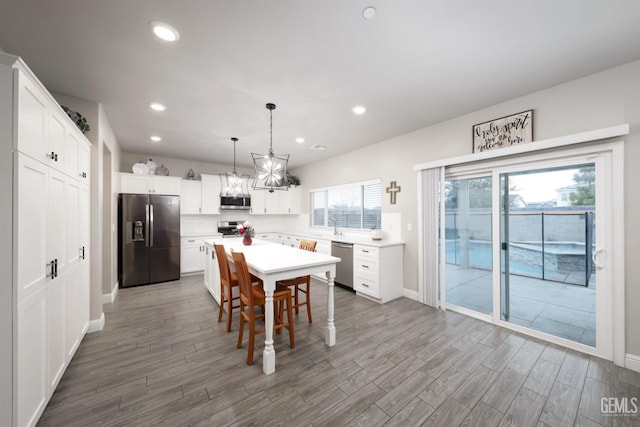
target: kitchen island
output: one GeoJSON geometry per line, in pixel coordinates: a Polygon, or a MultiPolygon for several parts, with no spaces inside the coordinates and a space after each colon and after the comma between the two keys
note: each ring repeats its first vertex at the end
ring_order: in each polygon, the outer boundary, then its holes
{"type": "Polygon", "coordinates": [[[263,354],[263,372],[268,375],[275,372],[275,350],[273,344],[273,328],[274,324],[273,305],[273,298],[275,287],[277,281],[311,274],[324,273],[328,287],[327,300],[327,328],[325,334],[325,342],[329,347],[336,344],[336,333],[334,321],[334,281],[336,269],[336,263],[340,262],[340,258],[316,252],[311,252],[272,243],[259,239],[254,239],[253,244],[248,246],[244,245],[241,238],[226,238],[222,239],[205,240],[205,244],[213,254],[213,244],[222,244],[232,267],[231,251],[243,252],[250,272],[262,280],[265,293],[265,348],[263,354]]]}

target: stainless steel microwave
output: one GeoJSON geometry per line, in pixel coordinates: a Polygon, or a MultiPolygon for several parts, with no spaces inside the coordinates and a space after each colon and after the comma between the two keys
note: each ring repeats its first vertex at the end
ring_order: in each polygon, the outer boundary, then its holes
{"type": "Polygon", "coordinates": [[[251,207],[251,199],[249,195],[243,195],[234,197],[230,196],[221,196],[220,198],[221,202],[220,206],[221,210],[249,210],[251,207]]]}

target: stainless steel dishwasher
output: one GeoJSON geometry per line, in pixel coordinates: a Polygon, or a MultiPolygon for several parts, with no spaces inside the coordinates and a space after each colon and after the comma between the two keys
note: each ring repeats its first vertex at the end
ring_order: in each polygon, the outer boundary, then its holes
{"type": "Polygon", "coordinates": [[[341,262],[337,263],[336,268],[336,274],[335,283],[347,288],[353,289],[353,244],[340,242],[332,241],[332,249],[331,254],[333,256],[341,258],[341,262]]]}

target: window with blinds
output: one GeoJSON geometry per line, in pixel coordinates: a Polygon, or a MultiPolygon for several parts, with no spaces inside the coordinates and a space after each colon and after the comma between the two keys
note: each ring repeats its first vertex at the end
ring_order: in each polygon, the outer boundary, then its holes
{"type": "Polygon", "coordinates": [[[334,222],[337,227],[345,228],[360,229],[381,228],[381,181],[373,182],[368,182],[319,190],[311,192],[312,214],[312,226],[333,226],[334,222]]]}

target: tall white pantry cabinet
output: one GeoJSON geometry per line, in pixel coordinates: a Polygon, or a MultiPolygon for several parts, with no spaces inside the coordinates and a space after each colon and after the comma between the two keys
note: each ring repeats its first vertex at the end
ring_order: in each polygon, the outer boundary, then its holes
{"type": "MultiPolygon", "coordinates": [[[[12,242],[11,253],[1,253],[11,260],[10,265],[1,265],[8,268],[9,285],[0,292],[1,312],[9,311],[11,331],[0,329],[1,347],[9,349],[10,353],[0,353],[2,383],[11,383],[10,407],[0,406],[0,425],[31,426],[36,424],[88,328],[90,279],[89,264],[90,231],[89,170],[91,145],[21,59],[0,53],[0,146],[2,162],[0,166],[0,194],[4,203],[11,208],[0,210],[0,218],[11,227],[1,228],[3,242],[12,242]],[[11,374],[5,380],[7,364],[11,365],[11,374]]],[[[4,400],[7,390],[1,389],[0,401],[4,400]]]]}

